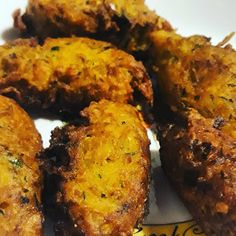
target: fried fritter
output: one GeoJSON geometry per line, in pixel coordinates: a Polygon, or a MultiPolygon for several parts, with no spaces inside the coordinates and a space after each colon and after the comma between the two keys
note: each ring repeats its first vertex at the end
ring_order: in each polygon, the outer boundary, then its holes
{"type": "Polygon", "coordinates": [[[11,235],[28,236],[37,235],[41,235],[42,231],[42,215],[39,209],[40,205],[41,179],[41,174],[39,168],[39,162],[36,157],[36,154],[40,152],[42,148],[41,138],[36,129],[32,121],[26,113],[12,100],[6,97],[0,96],[0,156],[0,167],[1,171],[0,178],[0,236],[11,235]]]}
{"type": "Polygon", "coordinates": [[[151,39],[153,43],[152,49],[153,53],[154,63],[158,67],[157,78],[158,87],[163,101],[170,106],[173,111],[180,112],[188,107],[192,107],[198,110],[204,117],[209,118],[222,117],[225,121],[224,131],[234,137],[236,137],[236,80],[236,52],[229,45],[224,47],[220,46],[212,46],[208,38],[201,36],[194,36],[185,38],[172,32],[158,31],[152,33],[151,39]]]}
{"type": "Polygon", "coordinates": [[[26,12],[21,18],[18,12],[15,16],[15,26],[24,30],[25,30],[34,35],[38,35],[40,38],[77,35],[78,36],[85,36],[112,42],[129,51],[137,51],[142,50],[147,47],[146,35],[151,31],[155,29],[160,29],[171,30],[170,24],[165,20],[158,16],[146,6],[143,0],[133,0],[129,1],[121,0],[88,0],[77,0],[73,1],[59,0],[29,0],[26,12]]]}
{"type": "Polygon", "coordinates": [[[160,153],[162,165],[167,175],[195,218],[200,224],[207,235],[236,235],[236,207],[235,203],[236,197],[235,185],[236,165],[235,140],[236,136],[236,85],[235,81],[236,75],[236,52],[228,45],[212,46],[208,38],[201,36],[182,37],[173,32],[157,31],[151,34],[154,67],[159,67],[156,73],[161,104],[164,109],[159,109],[159,116],[163,120],[168,117],[172,122],[161,127],[159,135],[161,148],[160,153]],[[174,113],[167,116],[168,107],[174,113]],[[178,116],[182,116],[181,122],[178,116]]]}
{"type": "Polygon", "coordinates": [[[92,102],[90,106],[82,111],[81,115],[86,118],[88,123],[80,126],[68,125],[61,129],[57,128],[54,130],[51,141],[51,145],[47,152],[49,158],[56,159],[55,165],[59,174],[62,178],[58,195],[59,197],[59,204],[65,205],[75,226],[74,230],[81,231],[86,235],[131,235],[135,225],[141,221],[143,216],[145,203],[148,196],[149,182],[150,160],[149,142],[144,124],[142,118],[136,109],[129,105],[103,100],[97,103],[92,102]]]}
{"type": "Polygon", "coordinates": [[[114,101],[136,104],[142,103],[151,105],[153,97],[152,92],[152,86],[148,76],[142,64],[138,62],[130,55],[113,47],[111,44],[85,38],[64,38],[62,39],[47,39],[42,46],[36,44],[35,40],[21,40],[6,44],[0,47],[0,94],[6,95],[15,99],[25,107],[34,108],[52,109],[56,111],[72,113],[77,112],[86,106],[92,101],[98,101],[103,98],[114,101]]]}
{"type": "Polygon", "coordinates": [[[161,146],[160,153],[162,164],[165,172],[184,201],[194,217],[200,224],[207,235],[216,235],[220,236],[225,235],[232,236],[236,235],[236,167],[236,158],[235,139],[221,132],[216,125],[218,120],[203,117],[197,111],[191,110],[189,113],[185,122],[181,123],[162,125],[160,132],[160,144],[161,146]]]}

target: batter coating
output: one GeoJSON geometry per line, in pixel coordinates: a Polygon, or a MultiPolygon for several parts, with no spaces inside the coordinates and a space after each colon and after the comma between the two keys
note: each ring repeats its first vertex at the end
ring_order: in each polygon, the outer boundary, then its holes
{"type": "Polygon", "coordinates": [[[92,101],[98,101],[103,98],[106,99],[126,103],[151,105],[153,100],[152,87],[151,83],[143,65],[135,60],[132,56],[124,52],[113,47],[111,44],[85,38],[64,38],[60,39],[47,39],[43,45],[39,45],[33,40],[19,40],[12,43],[6,44],[0,47],[0,94],[6,95],[15,99],[26,108],[45,109],[63,113],[73,113],[78,112],[92,101]]]}
{"type": "Polygon", "coordinates": [[[155,29],[171,30],[170,24],[165,20],[157,15],[146,6],[143,0],[131,0],[127,1],[123,0],[76,0],[72,1],[60,0],[29,0],[26,12],[21,19],[20,13],[15,14],[15,26],[24,30],[26,30],[31,34],[39,36],[38,38],[70,36],[75,35],[80,36],[84,36],[112,42],[122,48],[132,52],[143,51],[149,44],[146,37],[148,33],[155,29]]]}
{"type": "Polygon", "coordinates": [[[1,172],[0,177],[0,236],[16,235],[23,236],[42,235],[42,222],[43,218],[40,209],[41,179],[41,173],[39,169],[39,161],[35,156],[42,150],[42,145],[41,138],[35,127],[33,122],[25,112],[12,100],[6,97],[0,96],[0,157],[0,168],[1,172]]]}
{"type": "Polygon", "coordinates": [[[173,185],[190,211],[196,221],[200,224],[206,235],[219,236],[225,235],[234,236],[236,233],[236,191],[235,189],[236,181],[235,177],[236,173],[236,162],[235,139],[225,134],[220,130],[219,121],[216,119],[207,119],[202,116],[195,110],[190,110],[187,116],[180,122],[162,124],[159,130],[160,142],[161,147],[160,152],[162,166],[173,185]]]}
{"type": "Polygon", "coordinates": [[[160,98],[163,108],[158,116],[163,120],[169,117],[161,127],[159,133],[161,149],[160,154],[163,168],[184,202],[207,235],[236,235],[235,221],[236,217],[235,204],[236,196],[235,187],[236,161],[235,151],[236,125],[236,86],[235,82],[236,74],[236,52],[231,46],[224,43],[214,46],[210,44],[210,39],[202,36],[193,36],[185,38],[173,32],[158,31],[151,33],[153,65],[159,67],[156,72],[160,98]],[[167,116],[166,112],[169,108],[173,112],[171,115],[167,116]],[[178,120],[177,116],[182,116],[182,121],[178,120]]]}
{"type": "Polygon", "coordinates": [[[236,52],[230,45],[222,46],[223,45],[215,46],[211,45],[210,39],[202,36],[193,36],[185,38],[172,32],[157,31],[152,34],[151,39],[153,43],[152,49],[153,53],[154,65],[158,67],[156,74],[160,97],[172,110],[179,113],[188,107],[192,107],[199,111],[205,118],[212,118],[221,117],[225,120],[225,124],[223,131],[229,134],[233,137],[236,137],[236,85],[235,81],[236,75],[236,52]]]}
{"type": "Polygon", "coordinates": [[[88,120],[87,125],[76,126],[68,125],[61,129],[57,128],[54,130],[51,141],[51,145],[47,152],[52,159],[56,158],[54,165],[62,179],[60,185],[58,195],[58,204],[66,207],[71,218],[75,226],[74,230],[78,232],[82,231],[86,235],[131,235],[136,224],[142,222],[145,204],[148,196],[149,182],[150,160],[149,142],[143,120],[137,110],[133,107],[129,105],[103,100],[97,103],[93,102],[90,106],[81,112],[81,115],[88,120]]]}

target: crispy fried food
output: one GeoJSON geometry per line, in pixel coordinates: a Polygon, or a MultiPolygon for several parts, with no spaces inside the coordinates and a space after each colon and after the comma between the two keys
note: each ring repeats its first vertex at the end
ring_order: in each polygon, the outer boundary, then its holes
{"type": "Polygon", "coordinates": [[[157,31],[151,34],[154,65],[158,66],[157,79],[161,101],[175,113],[170,116],[173,123],[162,126],[160,130],[161,157],[162,165],[167,175],[193,215],[203,228],[207,235],[236,235],[236,193],[235,189],[236,163],[235,141],[236,135],[236,85],[235,81],[236,75],[236,53],[231,46],[212,46],[208,38],[201,36],[194,36],[185,38],[172,32],[157,31]],[[181,115],[187,120],[181,122],[174,116],[181,115]]]}
{"type": "Polygon", "coordinates": [[[173,111],[179,111],[184,110],[188,107],[192,107],[198,110],[204,116],[208,118],[222,117],[225,121],[224,131],[234,137],[236,137],[236,80],[236,52],[228,45],[223,48],[219,46],[212,46],[208,38],[201,36],[195,36],[184,38],[172,32],[157,31],[152,34],[151,39],[153,43],[152,50],[155,51],[153,55],[155,63],[159,68],[157,72],[159,89],[164,101],[170,106],[173,111]]]}
{"type": "Polygon", "coordinates": [[[221,132],[216,126],[215,119],[205,118],[196,111],[192,110],[188,114],[186,122],[180,123],[163,125],[160,131],[160,142],[161,146],[160,153],[163,167],[167,175],[195,218],[200,224],[207,235],[227,235],[232,236],[236,235],[236,177],[236,158],[235,139],[221,132]]]}
{"type": "Polygon", "coordinates": [[[34,35],[38,35],[40,38],[77,35],[78,36],[86,36],[115,43],[117,45],[130,51],[137,51],[142,50],[147,47],[146,36],[147,33],[155,29],[160,29],[171,30],[170,24],[165,20],[158,16],[145,5],[144,0],[133,0],[129,1],[121,0],[106,0],[102,1],[98,0],[77,0],[73,1],[61,0],[29,0],[28,6],[26,12],[21,19],[19,12],[15,16],[15,26],[24,30],[27,29],[28,32],[34,35]]]}
{"type": "Polygon", "coordinates": [[[135,60],[132,56],[124,52],[113,47],[111,44],[85,38],[64,38],[62,39],[48,39],[42,46],[38,45],[32,40],[21,40],[1,46],[0,49],[0,94],[6,95],[15,99],[26,107],[35,108],[52,109],[63,112],[77,112],[86,106],[92,101],[98,101],[103,98],[114,101],[136,104],[142,103],[151,105],[153,97],[151,83],[143,65],[135,60]]]}
{"type": "Polygon", "coordinates": [[[0,96],[0,154],[1,152],[0,165],[1,172],[0,179],[0,236],[11,235],[28,236],[37,235],[41,235],[42,231],[42,215],[39,210],[41,186],[39,164],[36,155],[42,148],[41,138],[36,129],[32,121],[26,113],[12,100],[6,97],[0,96]]]}
{"type": "Polygon", "coordinates": [[[57,128],[54,130],[51,141],[51,146],[47,152],[53,159],[56,155],[56,162],[55,164],[62,179],[59,190],[60,204],[64,204],[68,210],[70,216],[77,227],[77,231],[81,230],[86,235],[131,235],[133,229],[137,223],[141,221],[143,216],[145,203],[147,199],[149,186],[150,157],[149,142],[143,120],[137,110],[133,107],[129,105],[103,100],[97,103],[92,102],[90,106],[81,112],[82,116],[89,120],[87,125],[78,126],[68,125],[61,129],[57,128]]]}

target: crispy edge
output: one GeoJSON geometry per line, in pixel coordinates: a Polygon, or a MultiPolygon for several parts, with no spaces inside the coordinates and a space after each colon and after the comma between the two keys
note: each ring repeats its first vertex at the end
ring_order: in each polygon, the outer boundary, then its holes
{"type": "MultiPolygon", "coordinates": [[[[4,155],[9,152],[19,160],[23,161],[24,165],[32,170],[36,176],[30,185],[34,191],[31,195],[24,199],[24,206],[21,211],[25,211],[26,215],[23,215],[18,225],[14,225],[15,229],[8,228],[7,220],[3,232],[12,235],[12,234],[23,235],[32,235],[32,233],[36,235],[42,235],[42,224],[44,219],[42,213],[41,201],[40,196],[42,180],[42,174],[40,168],[41,163],[37,156],[42,150],[42,142],[40,134],[37,131],[33,122],[27,113],[13,100],[0,95],[0,103],[1,129],[7,129],[6,136],[2,137],[1,142],[1,153],[4,155]],[[12,133],[11,137],[8,135],[12,133]],[[30,196],[30,203],[29,201],[30,196]]],[[[11,206],[12,207],[19,204],[17,198],[15,198],[14,194],[18,194],[16,189],[11,189],[13,196],[12,196],[1,204],[1,208],[5,205],[7,208],[7,201],[14,200],[17,202],[10,202],[11,206]]],[[[12,215],[12,221],[14,221],[15,215],[12,215]]],[[[7,188],[3,194],[8,193],[7,188]]],[[[4,135],[4,130],[2,130],[2,135],[4,135]]]]}
{"type": "MultiPolygon", "coordinates": [[[[77,111],[80,110],[89,105],[90,102],[94,100],[97,101],[105,96],[101,93],[96,98],[85,89],[81,92],[82,96],[78,96],[73,92],[68,92],[68,84],[58,80],[61,83],[55,85],[55,81],[51,81],[47,89],[41,90],[34,86],[28,81],[20,77],[19,73],[14,73],[14,69],[17,65],[17,59],[11,60],[13,59],[4,61],[4,62],[10,71],[7,77],[1,82],[0,86],[1,94],[12,98],[19,102],[23,107],[35,110],[52,110],[57,113],[66,114],[66,116],[73,117],[74,115],[78,115],[77,111]],[[73,110],[76,110],[76,114],[73,114],[73,110]]],[[[127,103],[130,103],[134,105],[141,105],[144,110],[143,111],[146,117],[150,116],[150,112],[153,102],[153,94],[151,81],[142,63],[137,61],[130,55],[118,49],[114,48],[118,52],[125,58],[124,62],[128,62],[127,65],[124,65],[132,76],[132,80],[130,84],[134,92],[127,94],[133,98],[127,98],[127,103]]],[[[38,47],[37,41],[34,39],[24,40],[26,39],[20,39],[9,43],[4,46],[28,46],[31,48],[38,47]]],[[[80,39],[95,42],[101,46],[106,43],[90,39],[82,38],[80,39]]],[[[48,42],[60,40],[61,39],[48,39],[42,47],[42,51],[48,42]]],[[[65,77],[71,77],[70,70],[69,70],[62,76],[62,80],[65,77]]],[[[147,120],[151,120],[153,118],[147,118],[147,120]]],[[[112,48],[114,47],[109,44],[112,48]]]]}
{"type": "Polygon", "coordinates": [[[178,123],[161,124],[159,128],[159,134],[161,147],[160,154],[163,168],[168,177],[194,217],[199,223],[207,235],[235,235],[236,229],[235,225],[236,217],[236,207],[235,202],[236,198],[235,185],[236,156],[235,149],[235,140],[221,132],[220,127],[217,120],[204,118],[197,112],[192,109],[185,119],[178,123]]]}
{"type": "Polygon", "coordinates": [[[126,10],[131,8],[127,6],[129,3],[124,1],[124,6],[119,6],[120,11],[114,8],[115,4],[106,2],[99,4],[96,7],[91,3],[88,8],[88,5],[77,14],[72,16],[71,13],[63,12],[63,8],[58,5],[44,5],[38,1],[32,0],[34,1],[29,1],[25,14],[21,15],[19,10],[16,10],[13,16],[14,22],[14,26],[24,32],[33,36],[37,35],[39,38],[44,39],[48,37],[62,37],[74,35],[93,38],[111,42],[115,44],[129,52],[141,57],[147,57],[142,54],[146,51],[150,44],[148,37],[149,33],[155,30],[164,29],[162,30],[172,31],[173,29],[169,22],[156,14],[147,7],[144,2],[136,4],[135,13],[130,13],[126,10]]]}
{"type": "MultiPolygon", "coordinates": [[[[93,114],[93,110],[89,111],[90,107],[81,112],[82,118],[81,116],[80,125],[67,125],[62,128],[57,128],[52,132],[52,136],[50,142],[50,147],[45,151],[45,156],[48,160],[47,164],[47,168],[49,173],[54,173],[52,177],[53,180],[56,181],[56,189],[51,192],[51,196],[54,200],[53,205],[57,207],[56,211],[57,211],[61,214],[59,218],[56,219],[57,223],[56,232],[57,235],[72,235],[83,234],[83,231],[72,220],[69,211],[69,206],[63,202],[62,192],[61,191],[63,178],[62,178],[60,173],[70,171],[70,159],[75,158],[70,156],[72,152],[68,150],[73,146],[71,138],[72,133],[76,133],[80,129],[84,129],[88,128],[91,124],[89,119],[93,116],[98,114],[93,114]],[[55,155],[57,158],[55,163],[55,155]],[[57,196],[55,199],[55,192],[57,196]]],[[[144,203],[143,208],[136,222],[136,227],[143,222],[144,215],[149,211],[147,209],[148,205],[147,198],[149,191],[150,178],[149,173],[146,184],[146,197],[144,203]]],[[[144,157],[150,157],[150,152],[147,146],[144,150],[144,157]]],[[[149,145],[148,137],[145,143],[144,141],[142,145],[144,147],[149,145]]],[[[136,111],[137,117],[140,117],[140,121],[142,124],[142,117],[140,113],[136,111]]],[[[104,104],[108,101],[102,100],[100,103],[104,104]]],[[[92,105],[96,106],[97,103],[93,102],[92,105]]],[[[149,172],[150,170],[150,159],[149,161],[149,172]]],[[[128,105],[122,104],[125,106],[130,106],[128,105]]],[[[117,231],[114,235],[117,235],[117,231]]],[[[129,236],[131,232],[128,234],[129,236]]]]}

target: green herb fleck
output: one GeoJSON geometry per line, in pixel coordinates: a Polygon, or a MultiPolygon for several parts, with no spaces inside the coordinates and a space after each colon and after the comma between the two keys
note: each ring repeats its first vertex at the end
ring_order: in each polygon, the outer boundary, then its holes
{"type": "Polygon", "coordinates": [[[198,44],[195,44],[193,49],[191,50],[193,51],[197,49],[202,48],[202,45],[198,44]]]}
{"type": "Polygon", "coordinates": [[[129,152],[127,153],[124,154],[131,156],[134,156],[137,152],[129,152]]]}
{"type": "Polygon", "coordinates": [[[30,200],[28,200],[30,199],[24,196],[21,196],[21,203],[24,204],[28,204],[30,200]]]}
{"type": "Polygon", "coordinates": [[[19,168],[23,166],[23,162],[21,160],[17,159],[12,159],[14,160],[9,160],[10,163],[16,167],[19,168]]]}
{"type": "Polygon", "coordinates": [[[83,191],[82,195],[84,200],[86,199],[86,195],[84,191],[83,191]]]}
{"type": "Polygon", "coordinates": [[[98,174],[98,176],[101,180],[102,178],[101,174],[98,174]]]}
{"type": "Polygon", "coordinates": [[[236,87],[236,84],[228,83],[230,84],[227,84],[228,87],[236,87]]]}
{"type": "Polygon", "coordinates": [[[60,49],[60,47],[59,46],[55,46],[51,48],[51,51],[59,51],[60,49]]]}
{"type": "Polygon", "coordinates": [[[103,192],[101,195],[101,198],[106,198],[106,196],[103,192]]]}
{"type": "Polygon", "coordinates": [[[219,96],[219,98],[224,99],[226,101],[233,103],[233,100],[231,98],[227,98],[222,96],[219,96]]]}

